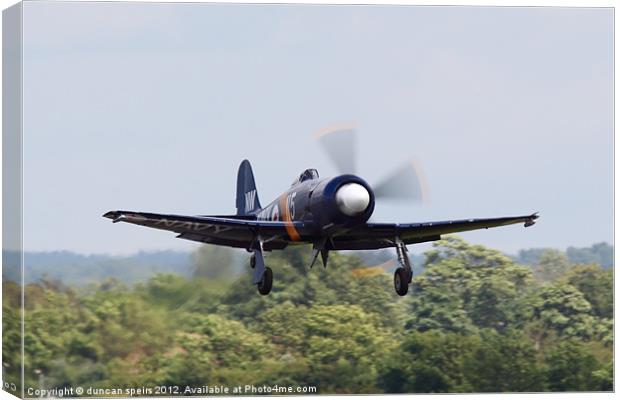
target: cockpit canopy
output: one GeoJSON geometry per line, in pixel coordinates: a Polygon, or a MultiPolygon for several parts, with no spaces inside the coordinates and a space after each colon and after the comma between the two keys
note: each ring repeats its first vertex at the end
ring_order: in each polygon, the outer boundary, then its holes
{"type": "Polygon", "coordinates": [[[298,178],[293,181],[292,186],[298,184],[307,180],[317,179],[319,178],[319,174],[317,170],[315,169],[307,169],[301,173],[298,178]]]}

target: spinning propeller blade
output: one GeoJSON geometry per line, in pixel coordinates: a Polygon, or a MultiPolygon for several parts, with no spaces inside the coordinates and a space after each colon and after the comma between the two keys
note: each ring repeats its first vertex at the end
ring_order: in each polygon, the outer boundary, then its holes
{"type": "Polygon", "coordinates": [[[419,201],[425,200],[428,192],[425,179],[421,170],[413,160],[406,163],[378,183],[373,187],[376,198],[391,199],[409,199],[419,201]]]}
{"type": "Polygon", "coordinates": [[[356,170],[355,165],[357,146],[357,140],[356,129],[354,125],[333,125],[318,132],[315,136],[326,152],[341,174],[349,173],[354,174],[356,170]]]}
{"type": "MultiPolygon", "coordinates": [[[[350,124],[328,126],[314,135],[337,168],[339,173],[343,174],[347,173],[356,174],[357,133],[355,125],[350,124]]],[[[425,200],[428,192],[425,179],[421,169],[414,161],[410,161],[400,167],[373,187],[376,198],[409,200],[420,201],[425,200]]]]}

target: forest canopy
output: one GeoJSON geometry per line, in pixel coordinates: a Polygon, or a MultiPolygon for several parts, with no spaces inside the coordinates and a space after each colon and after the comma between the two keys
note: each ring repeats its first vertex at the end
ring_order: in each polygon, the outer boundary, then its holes
{"type": "MultiPolygon", "coordinates": [[[[189,259],[191,275],[161,273],[133,286],[111,278],[84,286],[75,286],[47,278],[25,286],[25,359],[26,387],[41,388],[88,386],[103,388],[157,385],[315,385],[319,394],[338,393],[514,392],[525,391],[608,391],[613,389],[613,270],[596,263],[575,263],[562,252],[547,250],[538,254],[532,265],[524,265],[496,250],[468,243],[456,236],[448,236],[428,250],[405,298],[393,293],[391,274],[382,268],[370,268],[355,254],[331,253],[329,267],[308,268],[309,248],[302,246],[268,254],[267,261],[275,275],[273,292],[261,297],[251,285],[250,270],[246,267],[233,276],[221,272],[234,266],[234,257],[204,245],[189,259]]],[[[5,279],[3,286],[3,357],[5,381],[19,377],[19,286],[5,279]]]]}

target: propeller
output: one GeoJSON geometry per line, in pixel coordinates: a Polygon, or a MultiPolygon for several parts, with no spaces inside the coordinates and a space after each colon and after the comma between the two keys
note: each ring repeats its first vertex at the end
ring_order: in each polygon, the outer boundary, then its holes
{"type": "Polygon", "coordinates": [[[378,183],[374,185],[373,189],[376,197],[380,198],[399,199],[411,199],[423,201],[427,198],[427,188],[425,179],[421,169],[414,160],[405,163],[399,168],[384,178],[378,183]]]}
{"type": "Polygon", "coordinates": [[[351,124],[345,124],[341,125],[333,125],[325,128],[317,133],[315,137],[319,142],[341,174],[355,174],[356,169],[357,135],[355,126],[351,124]]]}
{"type": "MultiPolygon", "coordinates": [[[[372,187],[376,198],[421,201],[426,200],[428,191],[425,178],[422,170],[416,162],[412,160],[404,163],[372,187]]],[[[315,137],[326,152],[341,174],[349,173],[356,174],[357,133],[356,127],[352,124],[330,125],[318,132],[315,137]]]]}

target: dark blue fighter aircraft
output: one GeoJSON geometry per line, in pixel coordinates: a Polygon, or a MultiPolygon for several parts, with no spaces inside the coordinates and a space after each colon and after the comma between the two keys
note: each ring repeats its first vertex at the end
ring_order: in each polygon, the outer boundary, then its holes
{"type": "Polygon", "coordinates": [[[375,192],[367,182],[354,174],[344,174],[331,178],[320,178],[316,169],[308,169],[302,172],[289,189],[264,208],[260,203],[250,162],[243,160],[238,171],[236,201],[237,215],[215,216],[186,216],[127,211],[111,211],[102,215],[114,222],[125,222],[175,232],[179,238],[211,244],[245,249],[252,253],[249,264],[253,270],[253,282],[257,287],[260,294],[265,295],[271,291],[273,279],[272,269],[266,266],[263,255],[264,251],[283,249],[292,244],[312,244],[311,268],[320,253],[324,267],[327,266],[329,250],[365,250],[395,247],[400,267],[394,272],[394,287],[397,295],[405,296],[412,278],[412,269],[406,245],[439,240],[443,234],[481,229],[521,223],[526,227],[533,225],[538,217],[536,213],[527,215],[493,218],[414,223],[378,223],[368,222],[375,208],[375,192]]]}

